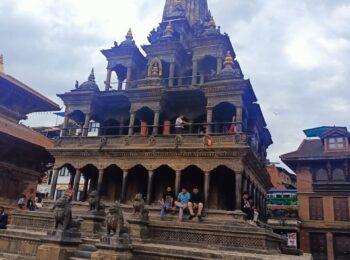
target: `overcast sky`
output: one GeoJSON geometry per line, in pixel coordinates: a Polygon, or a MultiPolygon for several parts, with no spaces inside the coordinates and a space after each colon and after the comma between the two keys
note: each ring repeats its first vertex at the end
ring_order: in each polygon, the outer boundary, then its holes
{"type": "MultiPolygon", "coordinates": [[[[231,37],[237,56],[246,78],[250,78],[274,140],[274,145],[269,148],[269,158],[273,161],[278,161],[279,155],[296,149],[304,136],[301,130],[322,125],[336,125],[349,126],[350,64],[350,0],[207,0],[217,24],[231,37]]],[[[150,30],[160,22],[165,0],[0,0],[0,53],[4,54],[6,73],[16,77],[35,89],[62,105],[56,94],[66,92],[74,87],[75,80],[85,81],[92,67],[94,67],[98,84],[102,89],[105,78],[106,61],[99,50],[111,47],[114,41],[121,42],[130,26],[133,30],[134,37],[138,46],[147,42],[146,38],[150,30]]],[[[55,117],[46,115],[35,114],[25,123],[32,126],[55,124],[55,117]]]]}

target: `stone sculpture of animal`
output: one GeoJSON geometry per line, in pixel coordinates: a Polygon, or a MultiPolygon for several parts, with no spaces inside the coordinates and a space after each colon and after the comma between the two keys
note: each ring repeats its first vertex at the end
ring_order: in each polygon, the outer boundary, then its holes
{"type": "Polygon", "coordinates": [[[117,200],[114,205],[112,205],[109,209],[106,217],[107,235],[110,236],[112,231],[114,236],[120,237],[123,230],[124,224],[123,212],[120,204],[117,200]]]}

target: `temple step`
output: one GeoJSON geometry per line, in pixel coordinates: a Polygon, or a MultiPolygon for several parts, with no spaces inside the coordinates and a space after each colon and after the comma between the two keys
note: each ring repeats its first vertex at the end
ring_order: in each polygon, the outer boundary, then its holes
{"type": "Polygon", "coordinates": [[[92,253],[97,251],[97,247],[91,244],[82,244],[80,245],[79,246],[79,251],[76,252],[74,257],[71,257],[70,260],[82,260],[91,259],[91,257],[92,253]]]}

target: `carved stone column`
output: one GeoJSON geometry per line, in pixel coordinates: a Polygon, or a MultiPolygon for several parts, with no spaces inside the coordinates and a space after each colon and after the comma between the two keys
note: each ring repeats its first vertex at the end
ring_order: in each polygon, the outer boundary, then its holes
{"type": "Polygon", "coordinates": [[[53,200],[55,195],[57,184],[58,179],[59,169],[55,168],[57,169],[54,169],[52,179],[50,192],[49,199],[53,200]]]}
{"type": "Polygon", "coordinates": [[[83,191],[83,195],[81,199],[82,201],[86,201],[87,197],[88,187],[89,182],[89,178],[85,176],[84,177],[84,184],[83,191]]]}
{"type": "Polygon", "coordinates": [[[125,127],[123,120],[121,123],[120,121],[119,130],[119,135],[123,135],[124,131],[124,127],[125,127]]]}
{"type": "Polygon", "coordinates": [[[248,182],[247,178],[244,178],[243,181],[243,192],[248,192],[248,182]]]}
{"type": "Polygon", "coordinates": [[[181,178],[181,171],[176,171],[175,186],[175,192],[176,196],[178,194],[180,190],[181,178]]]}
{"type": "Polygon", "coordinates": [[[198,66],[198,62],[197,60],[193,60],[192,71],[192,85],[196,85],[197,84],[197,80],[198,66]]]}
{"type": "Polygon", "coordinates": [[[85,120],[83,128],[83,136],[86,136],[84,137],[88,136],[89,126],[90,121],[91,117],[89,113],[88,112],[85,116],[85,120]]]}
{"type": "Polygon", "coordinates": [[[127,170],[123,170],[123,179],[122,184],[121,199],[122,202],[125,202],[126,198],[126,189],[128,170],[126,169],[127,170]]]}
{"type": "Polygon", "coordinates": [[[149,170],[148,173],[148,179],[147,194],[147,204],[150,205],[151,201],[153,179],[154,172],[153,170],[149,170]]]}
{"type": "Polygon", "coordinates": [[[236,107],[236,126],[237,132],[242,132],[243,118],[243,108],[241,106],[237,106],[239,107],[236,107]]]}
{"type": "Polygon", "coordinates": [[[101,198],[102,189],[103,179],[104,173],[104,169],[99,169],[99,174],[98,178],[97,191],[99,198],[101,198]]]}
{"type": "Polygon", "coordinates": [[[154,116],[153,129],[153,133],[151,134],[156,135],[158,134],[159,120],[160,115],[160,111],[154,111],[154,116]]]}
{"type": "Polygon", "coordinates": [[[134,126],[136,114],[135,112],[130,112],[130,117],[129,130],[128,134],[129,136],[133,135],[134,131],[134,126]]]}
{"type": "Polygon", "coordinates": [[[235,173],[235,210],[241,210],[242,198],[242,173],[235,173]]]}
{"type": "Polygon", "coordinates": [[[76,169],[76,173],[74,178],[73,191],[73,196],[72,200],[75,201],[77,201],[79,189],[80,180],[81,176],[81,169],[76,169]]]}
{"type": "Polygon", "coordinates": [[[211,134],[212,132],[212,122],[213,112],[213,108],[209,107],[207,109],[207,123],[206,132],[207,134],[211,134]]]}
{"type": "Polygon", "coordinates": [[[175,86],[174,85],[175,68],[175,64],[173,61],[171,64],[170,62],[169,75],[169,82],[168,86],[171,87],[175,86]]]}
{"type": "Polygon", "coordinates": [[[60,135],[64,136],[67,136],[68,132],[69,116],[67,113],[68,112],[65,112],[63,125],[62,128],[62,134],[60,135]]]}
{"type": "Polygon", "coordinates": [[[126,85],[126,88],[127,90],[130,86],[132,74],[132,69],[133,68],[129,67],[127,69],[126,85]]]}
{"type": "Polygon", "coordinates": [[[112,70],[108,69],[107,72],[107,76],[105,84],[105,91],[108,91],[111,87],[111,80],[112,70]]]}
{"type": "Polygon", "coordinates": [[[210,172],[207,171],[203,174],[205,174],[204,185],[204,190],[205,204],[207,208],[208,205],[209,196],[210,186],[210,172]]]}

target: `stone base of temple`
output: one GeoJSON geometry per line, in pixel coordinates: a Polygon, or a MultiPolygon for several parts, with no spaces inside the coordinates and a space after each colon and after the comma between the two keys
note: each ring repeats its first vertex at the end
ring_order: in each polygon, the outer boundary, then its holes
{"type": "MultiPolygon", "coordinates": [[[[145,222],[132,219],[130,207],[125,206],[124,217],[128,225],[131,242],[126,247],[124,242],[120,243],[112,238],[103,239],[105,231],[96,232],[92,229],[88,218],[82,218],[81,230],[91,230],[87,232],[82,232],[82,242],[74,246],[56,243],[42,239],[47,235],[47,231],[52,228],[52,215],[46,207],[36,212],[16,211],[12,216],[12,222],[8,230],[0,231],[0,259],[7,256],[5,259],[17,259],[9,256],[16,256],[26,260],[43,259],[47,260],[80,259],[73,256],[78,254],[82,245],[89,245],[97,247],[97,251],[91,252],[91,259],[142,259],[153,260],[167,259],[171,260],[194,259],[224,259],[257,260],[292,260],[296,259],[307,260],[311,259],[311,255],[293,256],[281,254],[280,248],[284,241],[280,236],[274,233],[267,227],[258,227],[245,221],[243,215],[239,212],[207,211],[202,223],[196,218],[190,221],[185,217],[183,222],[179,222],[177,215],[167,214],[163,222],[159,218],[159,209],[150,209],[150,220],[145,222]]],[[[83,215],[86,205],[81,204],[76,210],[73,204],[73,214],[78,217],[83,215]]]]}

